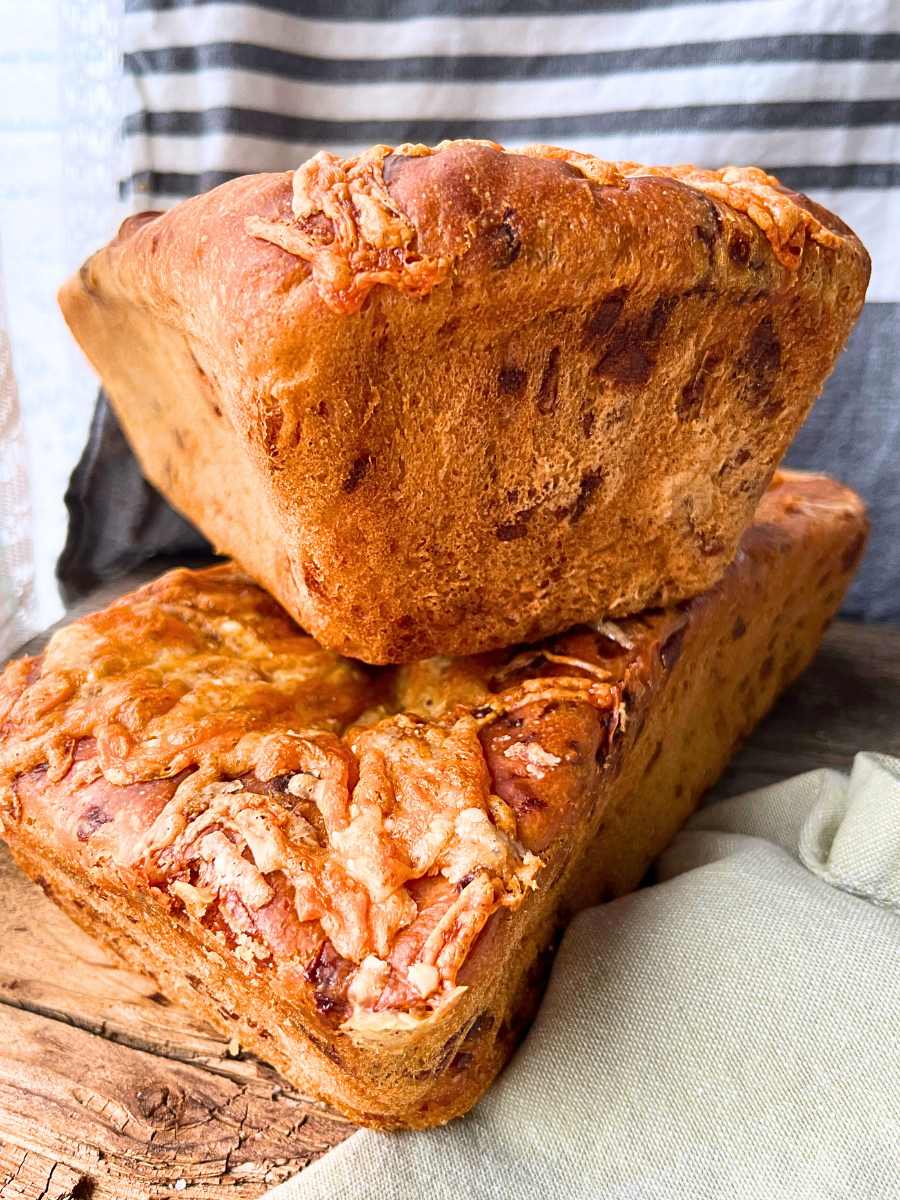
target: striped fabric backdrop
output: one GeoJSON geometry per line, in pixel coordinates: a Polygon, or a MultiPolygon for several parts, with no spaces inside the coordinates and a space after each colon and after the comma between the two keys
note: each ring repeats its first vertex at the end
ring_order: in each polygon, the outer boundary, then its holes
{"type": "Polygon", "coordinates": [[[900,620],[900,26],[899,0],[696,0],[690,4],[663,0],[287,0],[125,0],[125,168],[119,190],[129,209],[163,207],[245,172],[292,168],[323,146],[348,154],[373,143],[427,142],[462,136],[488,137],[512,147],[536,140],[648,163],[759,164],[836,211],[855,228],[872,252],[874,268],[867,309],[850,349],[792,453],[795,462],[826,467],[857,485],[876,508],[875,542],[850,603],[853,612],[900,620]]]}

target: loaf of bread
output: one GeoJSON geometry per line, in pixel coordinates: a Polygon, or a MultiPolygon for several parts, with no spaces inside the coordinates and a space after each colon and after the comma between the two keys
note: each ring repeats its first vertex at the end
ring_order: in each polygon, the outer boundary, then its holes
{"type": "Polygon", "coordinates": [[[281,1071],[287,1080],[367,1125],[425,1127],[462,1113],[476,1101],[509,1055],[534,1005],[548,947],[574,910],[631,889],[722,769],[734,747],[810,659],[845,589],[865,540],[865,516],[856,496],[823,477],[791,475],[774,482],[725,577],[702,598],[620,621],[602,620],[528,648],[372,671],[317,645],[233,565],[176,571],[54,634],[43,654],[11,663],[0,680],[0,812],[3,834],[18,864],[89,933],[281,1071]]]}
{"type": "Polygon", "coordinates": [[[146,476],[224,552],[237,560],[323,645],[376,664],[473,653],[558,632],[580,621],[678,602],[711,586],[728,565],[772,473],[822,385],[860,310],[870,269],[865,249],[840,220],[755,168],[643,167],[540,146],[512,154],[491,143],[462,141],[437,146],[378,147],[349,161],[322,152],[294,172],[243,177],[158,215],[135,216],[60,292],[63,314],[100,376],[146,476]]]}

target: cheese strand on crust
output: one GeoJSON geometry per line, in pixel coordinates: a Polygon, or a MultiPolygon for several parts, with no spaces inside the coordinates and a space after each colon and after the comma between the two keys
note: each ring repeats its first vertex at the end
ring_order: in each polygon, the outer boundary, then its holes
{"type": "MultiPolygon", "coordinates": [[[[289,225],[250,216],[245,223],[248,234],[269,241],[310,263],[313,279],[325,303],[339,313],[356,312],[376,284],[387,284],[412,295],[423,295],[445,278],[449,269],[448,259],[423,257],[416,252],[416,230],[393,203],[383,176],[384,157],[394,152],[391,147],[380,145],[357,157],[346,160],[322,150],[294,172],[292,210],[296,223],[289,225]]],[[[396,152],[409,157],[432,153],[426,146],[400,146],[396,152]]]]}

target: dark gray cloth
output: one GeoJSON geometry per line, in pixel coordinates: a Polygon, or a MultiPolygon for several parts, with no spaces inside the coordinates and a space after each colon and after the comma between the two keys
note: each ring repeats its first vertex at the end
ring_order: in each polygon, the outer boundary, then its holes
{"type": "Polygon", "coordinates": [[[145,480],[104,395],[99,393],[86,447],[73,473],[64,499],[69,513],[68,537],[56,568],[63,601],[68,607],[95,590],[97,586],[157,557],[213,557],[207,540],[168,504],[150,483],[145,480]]]}
{"type": "Polygon", "coordinates": [[[844,604],[843,615],[873,621],[900,622],[900,385],[900,304],[868,304],[823,393],[787,455],[786,464],[800,468],[825,471],[856,488],[868,504],[872,521],[871,538],[859,571],[844,604]]]}

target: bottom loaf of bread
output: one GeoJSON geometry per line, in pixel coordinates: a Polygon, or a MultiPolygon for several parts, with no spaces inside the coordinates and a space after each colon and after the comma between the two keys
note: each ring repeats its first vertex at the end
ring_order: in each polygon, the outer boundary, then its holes
{"type": "Polygon", "coordinates": [[[557,935],[575,910],[631,890],[724,767],[734,748],[810,660],[858,562],[867,529],[862,505],[850,491],[823,477],[781,473],[769,489],[732,565],[715,589],[676,608],[577,628],[540,644],[461,660],[435,659],[398,668],[371,669],[326,651],[295,627],[273,601],[230,564],[200,572],[176,571],[54,634],[43,655],[11,663],[0,681],[0,812],[4,837],[21,868],[88,932],[282,1073],[288,1081],[364,1124],[384,1128],[425,1127],[452,1119],[472,1107],[507,1059],[535,1009],[557,935]]]}

